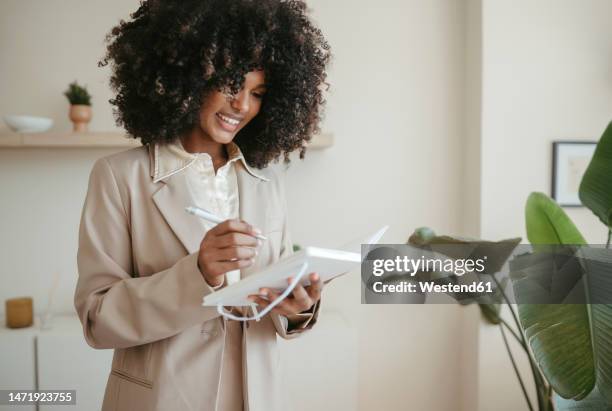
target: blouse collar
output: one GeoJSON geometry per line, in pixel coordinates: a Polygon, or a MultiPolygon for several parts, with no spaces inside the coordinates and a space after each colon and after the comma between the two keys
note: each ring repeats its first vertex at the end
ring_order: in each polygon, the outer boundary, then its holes
{"type": "MultiPolygon", "coordinates": [[[[201,156],[205,156],[209,158],[210,164],[212,164],[212,159],[208,153],[190,153],[185,150],[179,138],[170,143],[154,143],[149,147],[152,161],[152,176],[155,183],[167,178],[188,168],[201,156]]],[[[229,142],[226,146],[229,159],[228,164],[239,160],[245,168],[251,175],[264,181],[269,181],[269,179],[256,172],[246,161],[243,154],[238,145],[233,142],[229,142]]]]}

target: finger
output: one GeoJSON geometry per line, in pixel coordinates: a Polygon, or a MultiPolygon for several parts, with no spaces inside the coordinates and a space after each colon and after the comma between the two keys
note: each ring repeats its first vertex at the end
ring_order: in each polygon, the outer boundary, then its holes
{"type": "Polygon", "coordinates": [[[257,304],[259,308],[263,308],[262,309],[268,306],[270,302],[259,296],[255,295],[251,296],[249,296],[249,300],[257,304]]]}
{"type": "Polygon", "coordinates": [[[214,257],[215,261],[231,261],[243,259],[249,259],[254,258],[257,254],[257,249],[250,247],[243,247],[239,246],[237,247],[232,247],[217,249],[214,257]]]}
{"type": "Polygon", "coordinates": [[[261,233],[261,231],[244,221],[239,219],[230,219],[222,222],[214,227],[210,230],[215,235],[221,235],[232,232],[239,232],[250,235],[254,236],[261,233]]]}
{"type": "MultiPolygon", "coordinates": [[[[301,311],[308,309],[312,304],[310,296],[304,288],[302,284],[298,283],[294,289],[292,293],[294,298],[295,303],[300,307],[303,307],[301,311]]],[[[292,280],[292,277],[288,277],[288,283],[290,284],[292,280]]]]}
{"type": "MultiPolygon", "coordinates": [[[[253,295],[254,296],[249,296],[249,299],[258,305],[258,310],[260,311],[264,309],[269,306],[271,302],[259,296],[253,295]]],[[[277,305],[271,311],[271,312],[282,315],[291,315],[291,312],[284,308],[277,305]]]]}
{"type": "MultiPolygon", "coordinates": [[[[293,299],[288,298],[284,298],[276,307],[282,310],[286,310],[289,313],[296,313],[300,311],[296,311],[299,307],[293,299]]],[[[273,301],[277,299],[281,294],[271,289],[266,288],[262,288],[259,293],[266,296],[269,301],[273,301]]]]}
{"type": "Polygon", "coordinates": [[[248,234],[237,232],[232,232],[217,236],[214,240],[213,245],[218,248],[224,248],[234,246],[244,246],[257,247],[259,244],[258,240],[253,236],[248,234]]]}
{"type": "Polygon", "coordinates": [[[310,279],[310,284],[311,284],[308,288],[308,293],[310,297],[313,301],[317,301],[320,299],[323,286],[323,282],[321,280],[320,276],[316,273],[311,273],[309,277],[310,279]]]}
{"type": "Polygon", "coordinates": [[[266,300],[266,297],[262,294],[263,295],[257,294],[251,294],[246,297],[250,300],[256,298],[260,298],[266,300]]]}

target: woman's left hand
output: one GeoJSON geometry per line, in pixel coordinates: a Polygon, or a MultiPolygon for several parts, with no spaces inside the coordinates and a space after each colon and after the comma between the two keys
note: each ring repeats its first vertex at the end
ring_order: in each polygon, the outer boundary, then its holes
{"type": "MultiPolygon", "coordinates": [[[[298,283],[291,294],[289,295],[270,311],[274,313],[285,316],[298,314],[311,308],[320,298],[323,287],[323,283],[317,273],[309,273],[310,285],[305,287],[298,283]]],[[[263,309],[278,297],[281,294],[268,288],[260,288],[260,295],[249,295],[249,299],[259,305],[258,309],[263,309]],[[260,296],[264,294],[266,298],[260,296]]],[[[290,276],[287,280],[289,285],[292,279],[290,276]]]]}

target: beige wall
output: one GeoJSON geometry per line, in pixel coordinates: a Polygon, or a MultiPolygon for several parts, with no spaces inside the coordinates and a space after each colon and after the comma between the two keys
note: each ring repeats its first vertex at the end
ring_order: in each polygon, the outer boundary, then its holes
{"type": "MultiPolygon", "coordinates": [[[[612,49],[612,29],[608,18],[612,13],[612,3],[608,0],[531,0],[513,1],[483,0],[482,27],[482,156],[481,229],[483,237],[491,240],[517,236],[526,237],[524,225],[524,204],[529,192],[536,191],[550,192],[551,164],[551,141],[559,139],[598,140],[609,121],[612,110],[612,61],[609,54],[612,49]]],[[[512,410],[527,409],[497,329],[483,326],[480,335],[480,361],[479,410],[512,410]]],[[[602,243],[606,238],[606,230],[588,209],[565,209],[589,242],[602,243]]],[[[528,375],[528,363],[523,360],[520,365],[524,375],[528,375]]],[[[516,350],[518,358],[525,358],[516,350]]]]}
{"type": "MultiPolygon", "coordinates": [[[[465,58],[464,105],[464,133],[462,183],[463,197],[460,204],[462,208],[460,221],[462,234],[469,237],[476,238],[481,238],[481,184],[482,178],[481,165],[481,111],[482,89],[482,0],[465,0],[465,33],[466,37],[465,58]]],[[[481,374],[478,369],[480,352],[479,337],[479,330],[481,326],[480,309],[476,306],[464,308],[463,317],[463,336],[461,350],[461,406],[465,411],[478,409],[479,385],[481,374]]]]}
{"type": "MultiPolygon", "coordinates": [[[[288,174],[288,200],[295,241],[304,244],[334,245],[385,223],[392,224],[386,242],[404,242],[415,226],[429,225],[441,232],[462,232],[462,139],[464,131],[465,13],[462,0],[367,1],[314,1],[308,2],[335,50],[335,59],[330,79],[333,85],[324,130],[334,133],[337,145],[327,151],[310,153],[304,163],[294,163],[288,174]]],[[[333,282],[325,292],[320,325],[303,339],[282,344],[288,393],[296,410],[376,409],[455,410],[461,394],[461,369],[475,369],[475,358],[460,356],[464,312],[453,306],[360,306],[359,301],[359,276],[355,273],[333,282]]],[[[137,1],[104,2],[5,0],[0,3],[0,91],[0,114],[24,113],[54,117],[57,130],[68,130],[67,103],[61,93],[74,78],[87,84],[94,97],[93,131],[115,129],[108,100],[111,96],[107,85],[108,69],[95,66],[103,52],[102,39],[111,26],[135,8],[137,1]]],[[[4,265],[1,274],[0,300],[17,295],[33,295],[38,312],[44,305],[54,271],[63,274],[54,310],[71,312],[76,273],[75,261],[78,222],[89,171],[94,160],[110,151],[76,150],[0,150],[0,182],[3,192],[0,214],[3,228],[0,239],[4,265]]]]}
{"type": "MultiPolygon", "coordinates": [[[[333,246],[360,232],[385,224],[392,225],[385,242],[404,242],[415,227],[427,224],[442,232],[458,232],[461,212],[456,207],[460,200],[461,144],[463,118],[464,34],[464,14],[461,1],[449,0],[386,1],[380,4],[367,1],[318,1],[309,2],[335,51],[331,80],[332,87],[325,129],[335,133],[337,144],[326,152],[312,153],[306,162],[297,164],[289,170],[289,203],[295,238],[301,243],[333,246]]],[[[360,306],[358,272],[331,284],[326,293],[326,316],[322,317],[318,331],[298,341],[283,344],[285,355],[299,357],[308,351],[310,362],[284,362],[288,380],[295,382],[288,394],[297,400],[295,410],[400,410],[409,406],[411,410],[455,410],[462,386],[455,383],[460,374],[460,363],[455,356],[460,350],[462,312],[456,306],[360,306]],[[297,388],[300,381],[309,382],[314,374],[325,388],[319,393],[297,388]]]]}
{"type": "MultiPolygon", "coordinates": [[[[523,217],[525,199],[532,190],[550,193],[551,163],[551,141],[560,139],[597,140],[609,122],[612,109],[612,61],[609,54],[612,49],[612,29],[606,17],[612,12],[612,2],[605,0],[560,0],[512,1],[485,0],[483,24],[482,205],[482,230],[485,237],[496,238],[511,235],[525,236],[523,217]]],[[[595,243],[605,241],[607,232],[587,208],[567,210],[589,241],[595,243]]]]}
{"type": "MultiPolygon", "coordinates": [[[[52,131],[66,131],[72,129],[68,117],[68,103],[63,93],[70,82],[76,80],[87,85],[92,95],[93,115],[91,129],[97,131],[115,130],[111,107],[107,102],[111,95],[107,82],[108,71],[97,67],[97,61],[103,54],[103,37],[120,16],[126,15],[139,2],[17,1],[0,2],[0,91],[0,115],[15,114],[27,114],[51,117],[55,123],[52,131]]],[[[0,187],[2,187],[0,248],[2,252],[2,285],[0,289],[0,300],[18,295],[34,296],[35,311],[39,312],[47,303],[47,292],[55,272],[62,276],[54,303],[55,311],[68,312],[72,310],[72,295],[76,281],[76,250],[78,225],[89,173],[95,159],[112,152],[111,150],[57,149],[0,149],[0,187]]],[[[1,122],[0,130],[7,132],[7,126],[1,122]]]]}

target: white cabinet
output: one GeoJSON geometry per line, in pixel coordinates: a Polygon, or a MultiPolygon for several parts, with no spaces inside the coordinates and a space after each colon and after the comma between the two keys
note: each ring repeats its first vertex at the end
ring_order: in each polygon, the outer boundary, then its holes
{"type": "MultiPolygon", "coordinates": [[[[13,330],[2,327],[0,330],[0,389],[7,390],[34,390],[36,386],[35,343],[35,333],[32,328],[13,330]]],[[[33,411],[36,409],[34,405],[28,406],[18,406],[18,410],[29,411],[33,411]]],[[[2,411],[15,409],[17,407],[5,405],[0,405],[0,410],[2,411]]]]}
{"type": "MultiPolygon", "coordinates": [[[[50,320],[50,329],[41,330],[38,325],[22,330],[11,330],[4,328],[0,333],[0,364],[1,368],[0,389],[72,390],[76,390],[76,406],[70,406],[71,410],[85,411],[100,410],[104,391],[112,360],[112,350],[96,350],[88,346],[84,339],[80,322],[76,316],[67,315],[57,316],[50,320]]],[[[66,406],[41,405],[38,409],[42,411],[53,410],[65,410],[66,406]]],[[[20,408],[20,410],[34,410],[35,408],[20,408]]],[[[0,406],[0,410],[9,409],[0,406]]]]}

